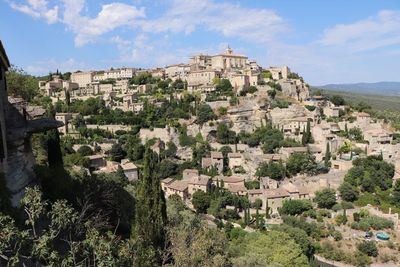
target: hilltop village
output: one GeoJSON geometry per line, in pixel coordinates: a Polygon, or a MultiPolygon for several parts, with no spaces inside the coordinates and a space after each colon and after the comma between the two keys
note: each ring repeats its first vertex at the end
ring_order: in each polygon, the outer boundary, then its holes
{"type": "MultiPolygon", "coordinates": [[[[152,69],[124,68],[66,73],[55,72],[38,82],[39,94],[33,102],[14,96],[1,95],[3,102],[19,111],[21,124],[32,125],[24,136],[19,137],[8,131],[8,137],[3,133],[3,147],[11,147],[5,168],[7,185],[11,189],[13,206],[18,206],[25,186],[34,182],[35,178],[17,171],[15,159],[22,157],[27,170],[21,172],[47,176],[44,171],[34,165],[46,165],[46,154],[41,146],[44,137],[35,133],[57,128],[63,163],[68,172],[87,177],[115,174],[126,179],[126,187],[132,189],[146,173],[145,151],[152,151],[157,165],[154,169],[167,203],[179,198],[187,209],[194,212],[211,227],[223,229],[231,241],[245,234],[282,227],[297,227],[305,231],[307,240],[318,243],[301,248],[306,256],[314,255],[321,262],[328,260],[357,265],[394,263],[399,261],[398,252],[400,197],[400,135],[392,128],[390,122],[372,117],[363,106],[350,106],[340,97],[328,97],[312,90],[303,78],[286,66],[264,68],[246,56],[238,54],[229,46],[222,53],[214,55],[195,55],[185,63],[152,69]],[[366,240],[375,239],[373,247],[366,240]]],[[[16,127],[6,114],[1,114],[9,130],[16,127]]],[[[241,250],[234,256],[243,260],[245,253],[241,250]]]]}

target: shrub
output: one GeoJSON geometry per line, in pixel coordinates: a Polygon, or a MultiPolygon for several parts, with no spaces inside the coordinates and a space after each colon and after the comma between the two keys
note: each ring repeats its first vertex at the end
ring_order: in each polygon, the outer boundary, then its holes
{"type": "Polygon", "coordinates": [[[360,252],[365,254],[369,256],[376,257],[378,256],[378,250],[375,242],[373,241],[363,241],[363,242],[358,244],[357,247],[357,248],[360,252]]]}
{"type": "Polygon", "coordinates": [[[336,201],[336,194],[334,190],[329,188],[325,188],[325,189],[316,192],[316,195],[314,200],[318,205],[318,207],[322,208],[326,208],[330,209],[331,208],[335,205],[336,201]]]}
{"type": "Polygon", "coordinates": [[[346,224],[347,222],[347,216],[343,215],[337,215],[335,218],[335,220],[338,226],[339,225],[346,224]]]}
{"type": "Polygon", "coordinates": [[[341,233],[341,232],[335,230],[335,231],[332,232],[331,235],[334,239],[335,241],[339,241],[343,239],[343,237],[341,233]]]}
{"type": "Polygon", "coordinates": [[[306,211],[308,211],[312,209],[312,205],[310,201],[306,200],[286,200],[288,201],[284,201],[282,208],[279,209],[280,214],[291,215],[298,215],[306,211]]]}
{"type": "Polygon", "coordinates": [[[393,229],[394,225],[393,221],[381,217],[375,216],[368,216],[370,217],[365,217],[361,218],[359,222],[355,222],[350,226],[354,229],[366,231],[370,229],[378,230],[389,229],[387,228],[393,229]]]}

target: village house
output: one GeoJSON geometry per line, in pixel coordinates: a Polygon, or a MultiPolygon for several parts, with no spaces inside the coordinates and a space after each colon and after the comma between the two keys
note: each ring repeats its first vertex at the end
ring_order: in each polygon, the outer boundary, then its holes
{"type": "Polygon", "coordinates": [[[166,198],[168,199],[171,195],[176,195],[180,196],[182,200],[187,200],[189,197],[188,189],[188,185],[187,181],[177,180],[176,180],[172,178],[166,178],[161,181],[161,186],[166,198]]]}
{"type": "Polygon", "coordinates": [[[191,178],[199,176],[199,171],[196,169],[185,169],[184,171],[183,169],[182,175],[182,179],[185,180],[191,179],[191,178]]]}
{"type": "Polygon", "coordinates": [[[205,175],[199,175],[188,179],[188,188],[189,198],[197,191],[199,191],[208,192],[210,184],[210,178],[212,177],[205,175]]]}
{"type": "Polygon", "coordinates": [[[242,154],[240,153],[228,153],[228,164],[230,169],[234,171],[242,166],[244,162],[244,158],[242,154]]]}
{"type": "Polygon", "coordinates": [[[68,134],[73,128],[71,121],[76,118],[79,114],[77,113],[56,113],[55,118],[56,120],[62,122],[64,125],[62,127],[58,128],[59,132],[65,135],[66,134],[68,134]]]}
{"type": "Polygon", "coordinates": [[[99,169],[106,166],[106,164],[105,155],[95,154],[97,155],[91,155],[86,157],[90,160],[90,168],[95,169],[99,169]]]}
{"type": "Polygon", "coordinates": [[[76,88],[77,90],[79,86],[78,84],[73,82],[67,81],[60,79],[60,75],[52,75],[52,80],[50,81],[39,81],[39,88],[42,93],[47,96],[54,97],[58,95],[58,93],[75,90],[76,88]]]}
{"type": "Polygon", "coordinates": [[[172,195],[176,194],[180,196],[183,201],[190,200],[193,194],[197,191],[209,192],[208,191],[211,184],[211,177],[206,175],[196,175],[195,170],[185,170],[186,175],[182,180],[178,180],[171,178],[166,178],[161,181],[161,186],[166,198],[170,197],[172,195]]]}
{"type": "Polygon", "coordinates": [[[234,185],[234,186],[238,186],[242,185],[244,187],[245,178],[241,176],[235,176],[237,175],[231,176],[224,176],[220,175],[222,176],[216,176],[212,179],[213,183],[216,187],[218,185],[221,187],[228,189],[228,187],[234,185]]]}
{"type": "Polygon", "coordinates": [[[132,162],[127,159],[124,159],[122,160],[120,165],[125,175],[128,179],[130,181],[136,181],[138,178],[138,169],[136,165],[132,162]]]}
{"type": "Polygon", "coordinates": [[[341,171],[346,171],[353,167],[353,163],[352,165],[352,160],[347,160],[339,159],[333,160],[332,158],[331,163],[331,169],[341,171]]]}
{"type": "Polygon", "coordinates": [[[217,152],[213,151],[210,153],[210,157],[206,157],[202,158],[202,168],[208,169],[207,168],[215,167],[218,171],[218,173],[222,173],[223,169],[223,156],[221,152],[217,152]]]}
{"type": "Polygon", "coordinates": [[[287,79],[289,74],[291,73],[289,68],[286,66],[282,66],[284,67],[270,67],[267,69],[271,74],[272,75],[272,79],[276,80],[287,79]]]}
{"type": "Polygon", "coordinates": [[[181,63],[182,64],[176,64],[170,65],[165,67],[165,77],[166,79],[169,78],[174,81],[175,80],[179,79],[183,80],[187,80],[186,79],[190,70],[190,65],[181,63]]]}
{"type": "Polygon", "coordinates": [[[76,83],[79,85],[79,88],[84,88],[89,84],[93,83],[94,82],[93,78],[94,76],[94,72],[89,71],[87,72],[79,72],[79,71],[71,74],[71,82],[76,83]]]}

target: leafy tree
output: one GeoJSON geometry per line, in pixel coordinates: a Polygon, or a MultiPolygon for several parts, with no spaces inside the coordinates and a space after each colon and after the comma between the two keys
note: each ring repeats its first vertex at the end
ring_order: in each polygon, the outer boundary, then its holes
{"type": "Polygon", "coordinates": [[[217,136],[217,141],[222,144],[234,144],[236,141],[236,133],[233,131],[229,130],[228,126],[224,123],[219,123],[217,129],[216,138],[217,136]]]}
{"type": "Polygon", "coordinates": [[[174,266],[214,266],[221,267],[228,266],[228,256],[225,252],[228,244],[226,239],[224,233],[217,229],[211,229],[204,224],[198,215],[185,209],[184,205],[180,199],[179,201],[173,200],[173,205],[170,198],[168,205],[168,219],[169,217],[168,235],[170,242],[165,254],[166,263],[172,257],[174,262],[174,266]]]}
{"type": "Polygon", "coordinates": [[[316,192],[315,195],[314,201],[317,203],[319,208],[325,208],[330,209],[336,202],[336,195],[335,190],[329,188],[325,188],[325,189],[316,192]]]}
{"type": "Polygon", "coordinates": [[[279,211],[281,213],[279,214],[290,215],[298,215],[304,212],[312,209],[312,205],[310,201],[306,200],[287,200],[286,202],[285,200],[279,211]]]}
{"type": "Polygon", "coordinates": [[[289,156],[289,157],[287,161],[286,168],[288,175],[293,176],[299,173],[307,173],[311,174],[316,172],[316,169],[317,165],[314,160],[312,156],[308,153],[294,153],[289,156]]]}
{"type": "Polygon", "coordinates": [[[400,180],[397,180],[395,183],[394,187],[393,188],[392,197],[392,201],[396,206],[400,206],[400,180]]]}
{"type": "Polygon", "coordinates": [[[264,162],[260,163],[260,164],[256,171],[256,176],[261,177],[269,177],[272,179],[277,180],[281,180],[285,177],[286,171],[284,166],[282,162],[277,162],[270,161],[272,162],[264,162]]]}
{"type": "Polygon", "coordinates": [[[38,80],[34,77],[26,73],[24,70],[12,65],[6,74],[6,78],[8,91],[8,94],[13,96],[20,97],[27,101],[31,101],[39,92],[38,84],[38,80]]]}
{"type": "Polygon", "coordinates": [[[300,246],[303,252],[307,257],[311,257],[314,253],[315,249],[310,238],[308,236],[306,232],[302,229],[296,227],[292,227],[288,225],[284,224],[279,225],[275,226],[271,229],[286,233],[287,234],[300,246]]]}
{"type": "Polygon", "coordinates": [[[86,145],[82,145],[77,151],[80,155],[84,156],[88,156],[93,154],[93,150],[88,146],[86,145]]]}
{"type": "Polygon", "coordinates": [[[338,95],[331,95],[333,96],[329,97],[329,101],[333,103],[335,106],[339,106],[347,104],[346,103],[344,99],[342,99],[344,98],[338,95]]]}
{"type": "Polygon", "coordinates": [[[209,194],[205,193],[204,191],[198,190],[192,196],[192,203],[194,207],[198,213],[206,213],[207,209],[210,207],[210,203],[211,199],[209,194]]]}
{"type": "Polygon", "coordinates": [[[354,186],[360,186],[362,191],[373,192],[375,191],[375,188],[379,187],[380,189],[385,190],[389,189],[392,185],[392,181],[394,174],[394,165],[383,161],[380,157],[376,156],[369,156],[365,158],[358,158],[353,161],[353,167],[349,170],[345,176],[344,180],[354,186]]]}
{"type": "Polygon", "coordinates": [[[197,117],[197,122],[201,125],[210,120],[212,120],[216,117],[212,110],[210,106],[206,104],[199,105],[197,117]]]}
{"type": "Polygon", "coordinates": [[[351,140],[354,140],[358,142],[363,142],[364,140],[363,133],[362,135],[362,130],[359,128],[350,128],[352,129],[348,130],[348,135],[351,140]]]}
{"type": "Polygon", "coordinates": [[[376,257],[378,256],[378,250],[375,242],[373,241],[363,241],[357,245],[357,248],[360,252],[365,254],[369,256],[376,257]]]}
{"type": "Polygon", "coordinates": [[[261,233],[250,233],[242,238],[238,238],[234,243],[234,252],[236,253],[232,259],[233,264],[236,266],[281,266],[285,267],[294,266],[308,266],[307,257],[302,252],[301,248],[288,234],[272,230],[265,234],[261,233]]]}
{"type": "Polygon", "coordinates": [[[358,199],[359,195],[357,188],[346,182],[344,182],[339,188],[340,195],[343,200],[352,202],[358,199]]]}
{"type": "Polygon", "coordinates": [[[114,161],[120,162],[126,155],[126,153],[123,149],[120,143],[117,143],[113,144],[109,152],[112,159],[114,161]]]}
{"type": "Polygon", "coordinates": [[[165,239],[165,228],[167,220],[166,205],[163,192],[159,181],[154,173],[156,160],[155,155],[147,145],[145,153],[143,171],[139,179],[136,191],[136,203],[134,235],[136,237],[138,249],[136,262],[137,266],[151,266],[161,261],[160,250],[164,249],[165,239]]]}
{"type": "Polygon", "coordinates": [[[166,147],[167,145],[167,149],[165,151],[165,156],[171,158],[175,157],[177,152],[177,148],[174,142],[170,141],[168,143],[167,141],[166,147]]]}
{"type": "Polygon", "coordinates": [[[231,93],[233,88],[229,80],[227,79],[220,79],[217,84],[215,89],[223,94],[227,94],[231,93]]]}

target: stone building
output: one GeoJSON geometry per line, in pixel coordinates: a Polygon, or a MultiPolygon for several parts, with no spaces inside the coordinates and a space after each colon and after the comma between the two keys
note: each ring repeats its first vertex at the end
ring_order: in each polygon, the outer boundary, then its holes
{"type": "Polygon", "coordinates": [[[0,139],[0,172],[4,174],[5,183],[11,195],[11,203],[14,207],[19,206],[20,200],[23,196],[26,187],[35,183],[36,181],[33,169],[35,161],[32,151],[30,138],[33,133],[42,132],[51,129],[55,129],[63,125],[62,123],[52,119],[42,118],[34,118],[37,116],[29,116],[26,101],[13,99],[12,103],[8,102],[7,91],[7,86],[5,78],[5,73],[11,65],[9,61],[1,41],[0,42],[0,139]]]}
{"type": "Polygon", "coordinates": [[[271,73],[272,77],[272,79],[277,80],[283,79],[287,79],[289,74],[291,73],[289,68],[286,66],[282,66],[284,67],[271,67],[267,70],[271,73]]]}
{"type": "Polygon", "coordinates": [[[228,46],[224,53],[212,56],[211,59],[211,64],[213,69],[218,70],[224,71],[228,71],[236,69],[244,69],[246,66],[246,62],[247,64],[248,57],[242,55],[234,54],[232,49],[228,46]]]}
{"type": "Polygon", "coordinates": [[[78,84],[80,88],[84,88],[89,84],[91,84],[94,80],[94,72],[89,71],[87,72],[75,72],[71,74],[71,81],[78,84]]]}

